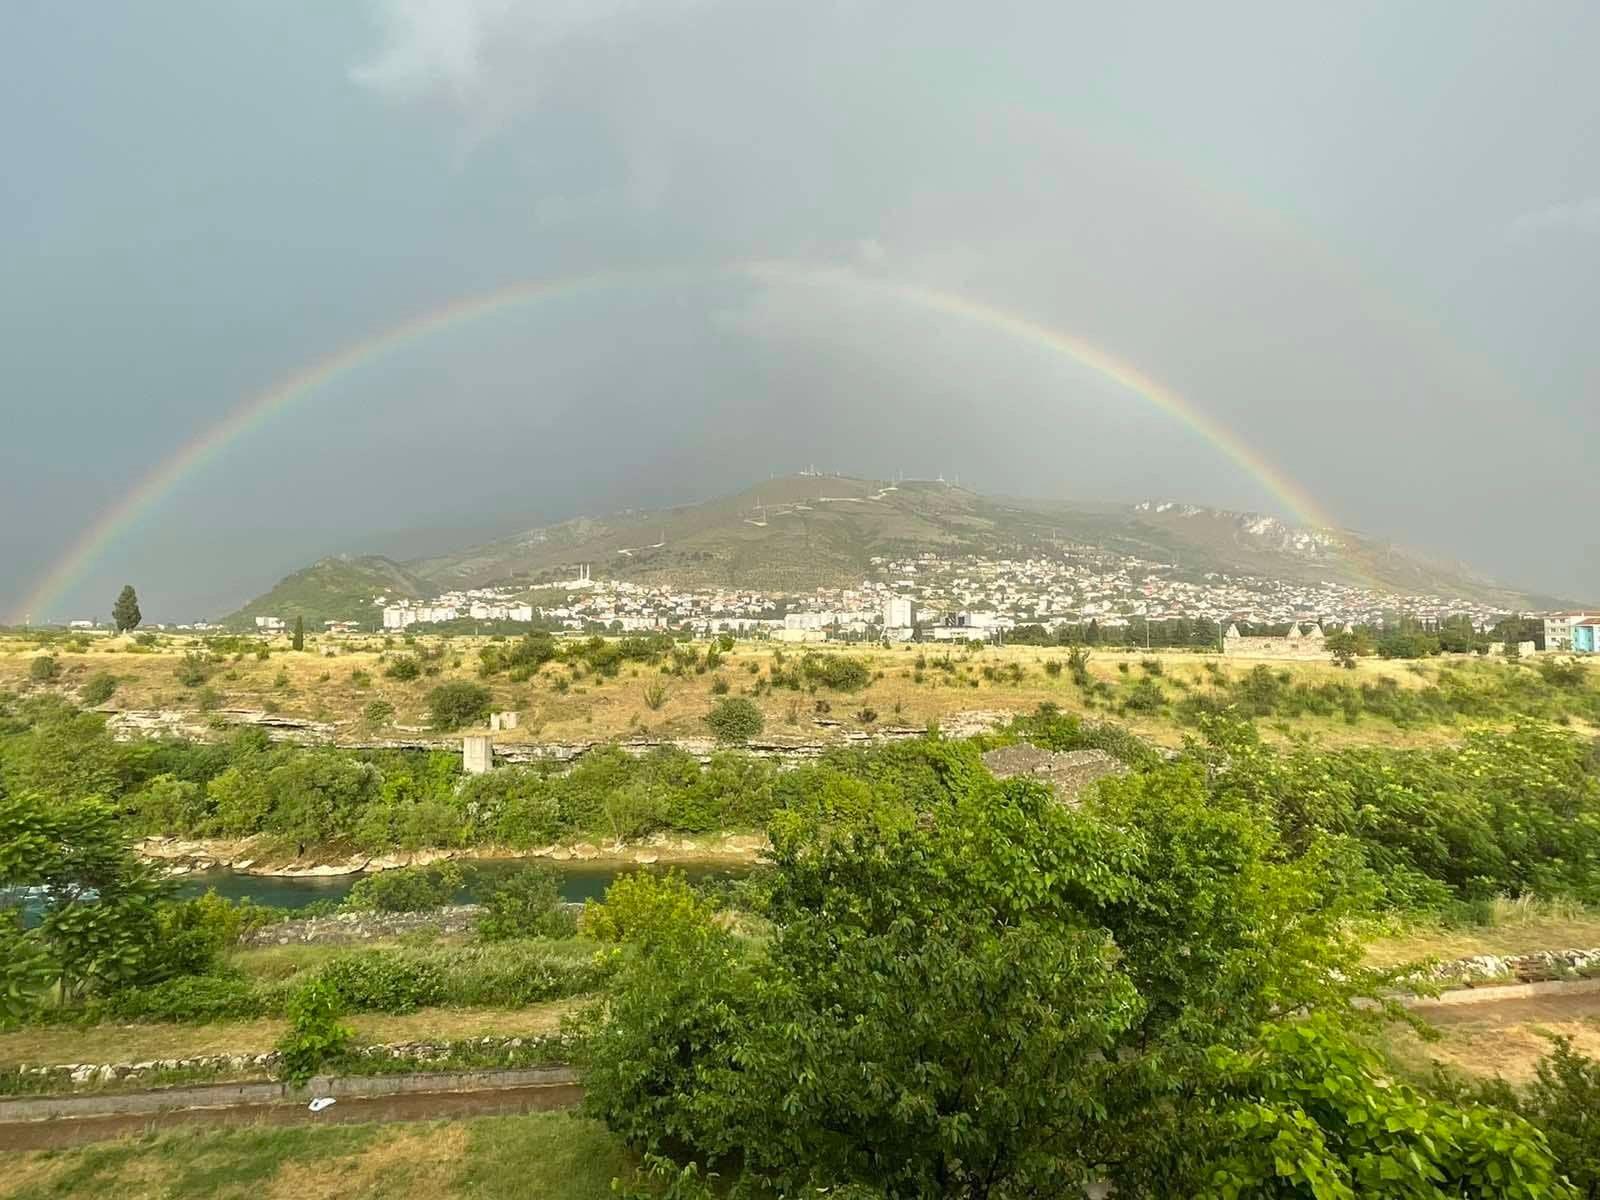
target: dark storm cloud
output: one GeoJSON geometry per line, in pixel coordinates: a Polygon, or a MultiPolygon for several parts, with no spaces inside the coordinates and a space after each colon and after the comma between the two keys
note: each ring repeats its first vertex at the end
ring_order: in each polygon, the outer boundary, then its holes
{"type": "Polygon", "coordinates": [[[36,7],[7,15],[0,121],[14,168],[0,185],[2,502],[0,610],[8,609],[101,508],[241,398],[337,347],[451,300],[519,279],[672,264],[687,275],[511,311],[389,356],[313,395],[182,483],[88,572],[65,606],[94,614],[125,574],[139,579],[153,615],[217,612],[317,552],[379,545],[396,548],[624,504],[680,501],[811,462],[864,473],[942,472],[1005,490],[1117,499],[1157,493],[1232,506],[1275,507],[1278,501],[1180,423],[1087,370],[978,325],[836,290],[695,273],[750,257],[810,263],[961,295],[1066,330],[1159,379],[1234,430],[1347,524],[1466,559],[1524,586],[1600,597],[1600,548],[1582,515],[1600,504],[1590,453],[1600,435],[1600,350],[1592,332],[1600,94],[1588,59],[1600,19],[1587,4],[1548,4],[1534,22],[1494,5],[1215,6],[1010,4],[723,3],[718,0],[393,0],[363,8],[314,4],[36,7]]]}

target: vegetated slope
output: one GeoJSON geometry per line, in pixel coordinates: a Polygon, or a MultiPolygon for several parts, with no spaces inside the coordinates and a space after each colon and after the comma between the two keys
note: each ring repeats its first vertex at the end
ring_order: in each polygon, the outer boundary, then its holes
{"type": "Polygon", "coordinates": [[[285,577],[275,587],[225,619],[228,624],[249,624],[257,614],[288,618],[303,617],[309,626],[330,620],[357,620],[369,624],[374,620],[373,597],[380,595],[421,599],[434,595],[435,589],[406,566],[383,556],[330,556],[285,577]]]}
{"type": "Polygon", "coordinates": [[[1491,583],[1460,564],[1443,563],[1347,530],[1302,530],[1271,517],[1163,502],[1119,505],[990,497],[939,482],[890,483],[838,477],[788,476],[703,503],[656,511],[632,510],[601,519],[582,518],[412,564],[417,573],[442,588],[514,580],[532,583],[570,575],[577,563],[590,562],[597,575],[733,585],[779,590],[843,584],[861,578],[871,557],[934,552],[998,557],[1061,553],[1088,546],[1174,564],[1194,573],[1219,572],[1312,582],[1327,580],[1410,593],[1479,598],[1513,607],[1546,607],[1535,598],[1491,583]]]}
{"type": "MultiPolygon", "coordinates": [[[[1189,575],[1217,572],[1313,583],[1326,580],[1407,593],[1481,599],[1511,607],[1549,607],[1553,604],[1492,584],[1459,565],[1440,563],[1349,531],[1300,529],[1271,517],[1164,502],[1121,505],[989,497],[941,482],[909,481],[893,484],[847,477],[806,475],[772,479],[732,495],[662,510],[627,510],[601,518],[584,517],[402,565],[383,559],[326,560],[301,575],[323,571],[339,578],[319,588],[345,601],[337,614],[325,603],[317,616],[372,616],[370,608],[353,603],[356,593],[430,594],[449,589],[504,584],[532,587],[572,577],[580,563],[590,563],[594,577],[796,591],[860,581],[874,556],[909,556],[925,552],[1013,557],[1102,550],[1176,565],[1189,575]],[[379,582],[343,568],[380,562],[389,573],[379,582]]],[[[286,591],[299,574],[241,612],[293,615],[298,596],[286,591]]]]}

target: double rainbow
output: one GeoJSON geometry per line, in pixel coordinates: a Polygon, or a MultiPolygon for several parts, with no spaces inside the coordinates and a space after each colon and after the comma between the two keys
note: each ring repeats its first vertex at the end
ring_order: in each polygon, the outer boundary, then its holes
{"type": "Polygon", "coordinates": [[[71,591],[103,554],[161,502],[178,482],[284,411],[331,384],[413,344],[502,311],[613,289],[716,277],[743,278],[771,285],[850,292],[908,306],[934,315],[967,322],[1063,356],[1130,391],[1191,428],[1273,495],[1302,525],[1326,528],[1336,524],[1305,491],[1241,438],[1190,401],[1127,362],[1082,339],[1018,313],[957,293],[846,269],[780,261],[742,261],[707,269],[657,269],[609,271],[523,282],[457,300],[341,348],[242,400],[223,417],[149,471],[118,503],[106,509],[50,567],[24,601],[16,616],[45,615],[71,591]]]}

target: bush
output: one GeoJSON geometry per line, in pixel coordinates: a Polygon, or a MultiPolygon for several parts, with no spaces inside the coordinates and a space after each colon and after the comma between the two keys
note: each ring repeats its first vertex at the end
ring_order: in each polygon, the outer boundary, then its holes
{"type": "Polygon", "coordinates": [[[687,930],[707,924],[712,910],[710,903],[688,883],[680,873],[670,870],[664,873],[639,872],[617,876],[601,901],[587,901],[579,921],[579,927],[585,935],[600,941],[622,943],[658,944],[687,930]]]}
{"type": "Polygon", "coordinates": [[[59,674],[59,662],[54,656],[42,656],[32,660],[29,667],[29,678],[35,682],[48,682],[57,678],[59,674]]]}
{"type": "Polygon", "coordinates": [[[206,656],[198,651],[188,651],[182,658],[175,671],[177,680],[185,687],[197,688],[206,683],[210,676],[211,669],[206,656]]]}
{"type": "Polygon", "coordinates": [[[106,1012],[116,1020],[202,1023],[255,1018],[264,1014],[266,1005],[252,982],[236,973],[180,976],[149,986],[124,989],[111,995],[105,1005],[106,1012]]]}
{"type": "Polygon", "coordinates": [[[506,941],[487,946],[444,947],[421,951],[389,952],[394,957],[426,964],[440,973],[442,991],[438,1003],[465,1006],[494,1007],[519,1007],[593,992],[603,986],[610,975],[610,965],[598,962],[589,948],[566,947],[546,941],[506,941]]]}
{"type": "Polygon", "coordinates": [[[357,881],[343,903],[347,908],[382,912],[417,912],[433,910],[449,904],[462,887],[464,876],[461,868],[453,863],[445,862],[425,866],[409,867],[370,874],[357,881]]]}
{"type": "Polygon", "coordinates": [[[764,719],[760,710],[752,701],[741,697],[726,697],[719,700],[705,719],[719,741],[733,743],[747,742],[761,733],[764,727],[764,719]]]}
{"type": "Polygon", "coordinates": [[[89,677],[80,690],[80,702],[87,707],[93,707],[106,703],[116,691],[118,684],[117,678],[109,673],[101,672],[89,677]]]}
{"type": "Polygon", "coordinates": [[[445,994],[444,974],[436,962],[377,950],[340,954],[327,962],[316,975],[318,982],[330,989],[346,1010],[403,1013],[442,1002],[445,994]]]}
{"type": "Polygon", "coordinates": [[[811,681],[834,690],[848,692],[857,691],[867,686],[871,679],[871,673],[866,663],[860,659],[841,655],[807,655],[802,662],[803,673],[811,681]]]}
{"type": "Polygon", "coordinates": [[[447,731],[482,722],[488,718],[492,699],[490,691],[481,685],[465,681],[452,681],[433,688],[428,694],[427,703],[433,728],[447,731]]]}
{"type": "Polygon", "coordinates": [[[648,708],[653,711],[657,711],[662,708],[668,696],[668,688],[658,680],[646,686],[643,695],[644,700],[648,708]]]}
{"type": "Polygon", "coordinates": [[[365,689],[371,686],[371,675],[366,671],[361,669],[357,669],[351,672],[350,680],[351,686],[358,689],[365,689]]]}
{"type": "Polygon", "coordinates": [[[486,941],[499,941],[527,937],[568,937],[575,931],[575,918],[562,906],[557,878],[551,870],[538,866],[531,866],[495,880],[481,898],[485,911],[477,926],[478,935],[486,941]]]}
{"type": "Polygon", "coordinates": [[[366,722],[373,725],[382,725],[388,723],[395,714],[394,704],[384,700],[375,700],[368,703],[363,710],[363,717],[366,722]]]}
{"type": "Polygon", "coordinates": [[[246,921],[245,911],[210,890],[200,897],[164,904],[158,912],[155,952],[159,964],[158,973],[177,976],[202,974],[210,970],[221,954],[237,943],[246,921]]]}
{"type": "Polygon", "coordinates": [[[286,1080],[302,1085],[319,1069],[347,1053],[354,1039],[354,1031],[337,1020],[344,1014],[337,993],[328,983],[314,979],[294,994],[288,1007],[290,1027],[277,1045],[280,1056],[280,1069],[286,1080]]]}
{"type": "Polygon", "coordinates": [[[412,681],[420,677],[422,670],[421,666],[415,658],[410,656],[398,656],[386,666],[384,672],[385,676],[404,682],[412,681]]]}

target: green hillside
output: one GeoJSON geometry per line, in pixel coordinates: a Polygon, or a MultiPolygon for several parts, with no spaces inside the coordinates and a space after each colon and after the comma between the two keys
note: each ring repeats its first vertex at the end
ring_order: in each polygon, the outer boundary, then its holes
{"type": "Polygon", "coordinates": [[[224,619],[229,625],[249,625],[257,615],[271,615],[291,620],[302,616],[308,625],[316,626],[327,620],[352,620],[370,624],[378,619],[372,601],[378,595],[423,599],[435,594],[435,589],[406,566],[382,556],[330,556],[285,577],[271,590],[224,619]]]}

